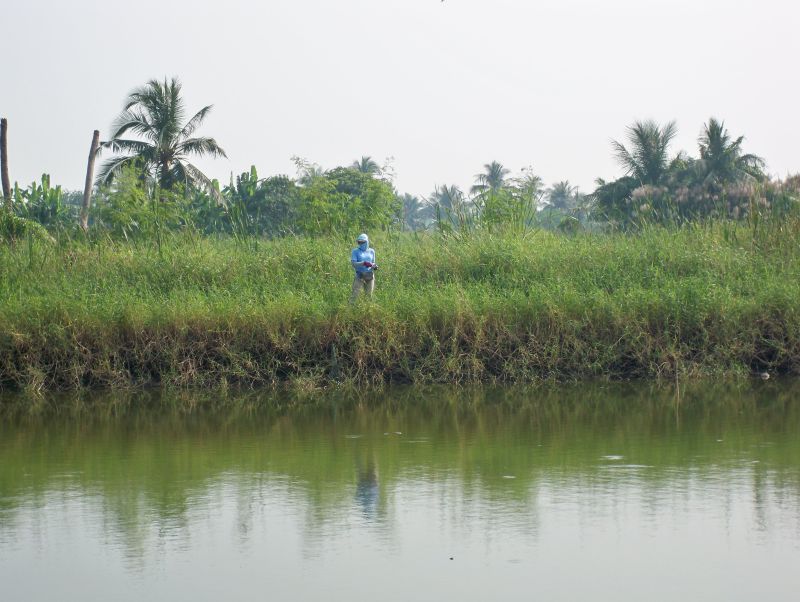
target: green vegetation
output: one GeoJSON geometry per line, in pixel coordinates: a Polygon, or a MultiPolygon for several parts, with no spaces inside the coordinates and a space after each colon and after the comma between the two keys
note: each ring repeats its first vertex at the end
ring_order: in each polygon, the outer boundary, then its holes
{"type": "Polygon", "coordinates": [[[391,168],[368,157],[328,170],[296,156],[297,176],[260,177],[254,166],[222,187],[188,162],[189,156],[225,156],[214,138],[193,136],[212,108],[207,105],[187,121],[178,80],[150,82],[130,94],[105,147],[119,153],[102,167],[87,232],[77,226],[81,197],[51,185],[47,175],[24,190],[17,185],[0,220],[0,387],[69,388],[160,383],[183,385],[274,384],[289,381],[315,386],[336,380],[364,383],[409,382],[503,382],[777,372],[800,373],[800,329],[796,301],[800,296],[800,175],[779,181],[767,178],[763,159],[745,152],[719,119],[709,119],[698,139],[699,158],[668,151],[677,130],[674,123],[637,122],[629,128],[627,142],[612,145],[625,175],[584,195],[566,179],[548,188],[530,167],[515,176],[497,160],[486,164],[467,195],[454,185],[437,186],[428,199],[396,191],[391,168]],[[351,274],[348,254],[355,235],[365,230],[374,238],[381,266],[375,304],[347,306],[351,274]]]}
{"type": "Polygon", "coordinates": [[[437,234],[376,234],[374,243],[382,259],[375,302],[347,306],[351,275],[348,259],[351,238],[292,237],[272,240],[169,235],[159,247],[150,241],[119,242],[108,239],[45,245],[37,242],[0,247],[0,379],[5,387],[66,388],[162,383],[178,385],[275,384],[287,381],[313,386],[336,380],[364,383],[407,382],[497,382],[702,375],[800,372],[800,246],[800,219],[647,229],[636,234],[482,233],[450,237],[437,234]]]}
{"type": "Polygon", "coordinates": [[[677,132],[675,121],[662,126],[652,121],[637,122],[628,128],[628,146],[616,141],[612,145],[617,159],[626,172],[622,178],[612,182],[597,180],[598,187],[589,198],[594,214],[622,227],[634,227],[643,223],[683,223],[711,217],[719,219],[741,219],[753,214],[756,208],[767,207],[778,213],[784,210],[791,197],[796,204],[798,183],[794,177],[777,183],[766,176],[764,159],[752,154],[745,154],[742,149],[744,136],[733,141],[723,122],[711,117],[698,139],[700,158],[696,160],[683,151],[670,158],[669,147],[677,132]]]}
{"type": "Polygon", "coordinates": [[[186,113],[181,94],[181,85],[177,78],[162,83],[153,79],[144,86],[130,93],[122,111],[114,125],[112,139],[102,145],[118,154],[105,162],[98,178],[101,183],[109,182],[126,167],[136,167],[162,189],[170,190],[179,183],[213,189],[211,181],[196,167],[187,161],[190,155],[199,156],[226,157],[225,152],[212,137],[192,137],[198,127],[202,124],[212,107],[207,105],[187,121],[182,123],[186,113]],[[129,133],[139,135],[139,139],[122,138],[129,133]]]}
{"type": "MultiPolygon", "coordinates": [[[[780,181],[767,176],[765,160],[743,150],[744,136],[733,138],[721,120],[711,117],[698,135],[698,159],[682,151],[672,155],[669,147],[677,133],[676,123],[636,122],[628,128],[627,144],[614,141],[611,147],[625,175],[613,181],[597,180],[597,189],[586,195],[565,179],[547,187],[530,166],[515,175],[497,160],[484,165],[467,194],[455,185],[437,185],[427,198],[396,191],[391,160],[382,166],[366,155],[348,165],[328,169],[296,156],[297,176],[277,175],[259,179],[255,165],[222,187],[187,160],[193,156],[225,157],[225,152],[214,138],[194,135],[212,110],[207,105],[187,120],[180,82],[175,78],[161,82],[154,79],[130,93],[112,127],[112,138],[99,146],[114,153],[101,167],[87,226],[100,236],[161,239],[166,231],[194,230],[201,233],[274,238],[289,235],[321,236],[366,229],[436,230],[446,233],[493,229],[549,229],[571,234],[581,231],[634,231],[653,224],[676,225],[711,219],[740,221],[758,219],[764,214],[781,216],[796,209],[800,198],[800,175],[780,181]]],[[[52,185],[45,174],[41,183],[9,192],[5,209],[23,219],[75,235],[81,196],[52,185]]],[[[5,239],[14,233],[0,231],[5,239]]]]}

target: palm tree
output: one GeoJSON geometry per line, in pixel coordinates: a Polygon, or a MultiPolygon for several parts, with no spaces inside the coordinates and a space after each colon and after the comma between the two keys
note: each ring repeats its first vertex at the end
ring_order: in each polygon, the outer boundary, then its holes
{"type": "Polygon", "coordinates": [[[617,160],[626,169],[626,175],[632,176],[642,185],[658,185],[666,175],[669,167],[668,146],[677,133],[676,123],[672,121],[661,127],[654,121],[648,120],[643,122],[638,121],[628,128],[627,136],[630,148],[616,141],[611,141],[617,160]]]}
{"type": "Polygon", "coordinates": [[[491,194],[496,193],[504,187],[505,183],[505,178],[511,171],[506,169],[500,162],[494,161],[484,165],[485,172],[475,176],[477,182],[470,189],[471,194],[476,194],[480,196],[487,193],[491,194]]]}
{"type": "Polygon", "coordinates": [[[314,182],[318,178],[324,177],[327,171],[317,164],[310,165],[301,172],[298,177],[298,183],[302,186],[307,186],[314,182]]]}
{"type": "Polygon", "coordinates": [[[296,165],[297,173],[297,183],[302,186],[308,186],[316,179],[325,175],[326,171],[320,165],[297,155],[291,157],[292,162],[296,165]]]}
{"type": "Polygon", "coordinates": [[[724,125],[724,121],[719,121],[712,117],[704,126],[704,130],[698,140],[702,167],[706,183],[730,182],[753,178],[758,179],[763,178],[764,174],[765,163],[762,158],[752,154],[743,154],[741,148],[744,136],[732,140],[724,125]]]}
{"type": "Polygon", "coordinates": [[[465,204],[464,193],[456,186],[446,186],[437,186],[431,196],[431,201],[432,205],[437,206],[443,210],[451,212],[461,210],[465,204]]]}
{"type": "Polygon", "coordinates": [[[520,177],[513,179],[512,184],[517,193],[525,198],[537,201],[543,192],[543,181],[541,177],[535,174],[531,166],[522,169],[520,177]]]}
{"type": "Polygon", "coordinates": [[[412,230],[416,230],[425,228],[427,220],[433,217],[430,205],[420,200],[417,196],[406,193],[399,197],[402,202],[404,226],[412,230]]]}
{"type": "Polygon", "coordinates": [[[164,189],[169,189],[179,182],[190,186],[200,186],[210,191],[214,190],[211,180],[186,159],[192,155],[199,156],[226,157],[225,152],[212,137],[191,137],[212,109],[211,105],[204,107],[183,124],[186,113],[181,93],[181,83],[174,77],[169,82],[165,79],[163,83],[154,79],[129,94],[122,112],[114,123],[112,139],[102,143],[102,147],[123,154],[111,158],[103,164],[97,181],[102,184],[109,182],[128,166],[141,167],[146,175],[153,178],[164,189]],[[122,138],[129,133],[135,134],[144,139],[122,138]]]}
{"type": "Polygon", "coordinates": [[[437,186],[434,191],[430,196],[429,204],[435,220],[440,227],[444,224],[464,224],[470,219],[470,211],[464,193],[456,186],[437,186]]]}
{"type": "Polygon", "coordinates": [[[617,180],[608,182],[601,178],[597,178],[595,182],[596,188],[586,199],[593,207],[593,211],[599,220],[613,220],[624,221],[629,215],[630,207],[626,202],[630,197],[634,189],[638,187],[638,183],[632,176],[625,176],[617,180]]]}
{"type": "Polygon", "coordinates": [[[371,176],[380,174],[381,168],[370,156],[362,156],[360,160],[356,160],[351,164],[351,168],[363,173],[371,176]]]}
{"type": "Polygon", "coordinates": [[[575,208],[577,199],[577,187],[571,186],[569,181],[562,181],[553,185],[547,192],[547,206],[552,209],[559,210],[566,212],[573,210],[575,208]]]}

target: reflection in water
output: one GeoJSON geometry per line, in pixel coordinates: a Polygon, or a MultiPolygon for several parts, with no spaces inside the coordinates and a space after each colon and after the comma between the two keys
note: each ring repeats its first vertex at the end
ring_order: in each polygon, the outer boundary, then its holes
{"type": "Polygon", "coordinates": [[[357,502],[365,518],[369,520],[373,520],[377,517],[379,496],[378,478],[377,469],[373,458],[369,458],[364,466],[357,464],[357,482],[355,496],[357,502]]]}
{"type": "Polygon", "coordinates": [[[0,581],[13,584],[11,600],[46,599],[67,590],[74,599],[203,598],[231,597],[215,585],[228,579],[241,585],[242,600],[265,588],[277,599],[345,598],[380,589],[383,599],[483,599],[537,595],[545,600],[591,596],[604,584],[620,599],[641,599],[613,585],[635,573],[642,584],[664,581],[666,566],[672,579],[649,599],[699,598],[710,599],[784,598],[800,584],[791,567],[800,561],[800,406],[797,385],[757,383],[749,388],[698,388],[680,393],[639,386],[595,386],[551,390],[394,390],[374,399],[341,393],[309,398],[265,394],[212,399],[186,393],[172,396],[153,393],[90,399],[0,400],[0,581]],[[47,566],[51,589],[34,576],[39,566],[47,566]]]}

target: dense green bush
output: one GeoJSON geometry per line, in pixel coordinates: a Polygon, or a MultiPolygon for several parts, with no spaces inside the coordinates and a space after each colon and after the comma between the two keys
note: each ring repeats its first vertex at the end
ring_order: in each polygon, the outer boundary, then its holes
{"type": "Polygon", "coordinates": [[[136,169],[127,168],[122,170],[109,187],[101,191],[96,200],[94,208],[94,228],[104,231],[114,237],[129,239],[141,239],[156,240],[167,231],[173,231],[183,227],[192,219],[188,212],[188,200],[179,186],[170,191],[150,188],[136,169]]]}
{"type": "Polygon", "coordinates": [[[14,243],[22,239],[26,239],[30,242],[35,241],[46,244],[51,244],[55,242],[44,227],[35,221],[14,215],[4,211],[0,211],[0,242],[5,244],[14,243]]]}

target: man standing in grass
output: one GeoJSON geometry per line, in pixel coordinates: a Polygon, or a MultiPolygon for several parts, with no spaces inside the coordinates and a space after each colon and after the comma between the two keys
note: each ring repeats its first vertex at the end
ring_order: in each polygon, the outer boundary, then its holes
{"type": "Polygon", "coordinates": [[[362,290],[370,297],[373,293],[375,284],[374,277],[374,271],[378,268],[375,264],[375,250],[369,247],[369,240],[367,235],[363,233],[358,236],[357,241],[358,247],[352,250],[351,255],[351,263],[355,271],[355,277],[352,288],[351,303],[354,303],[362,290]]]}

